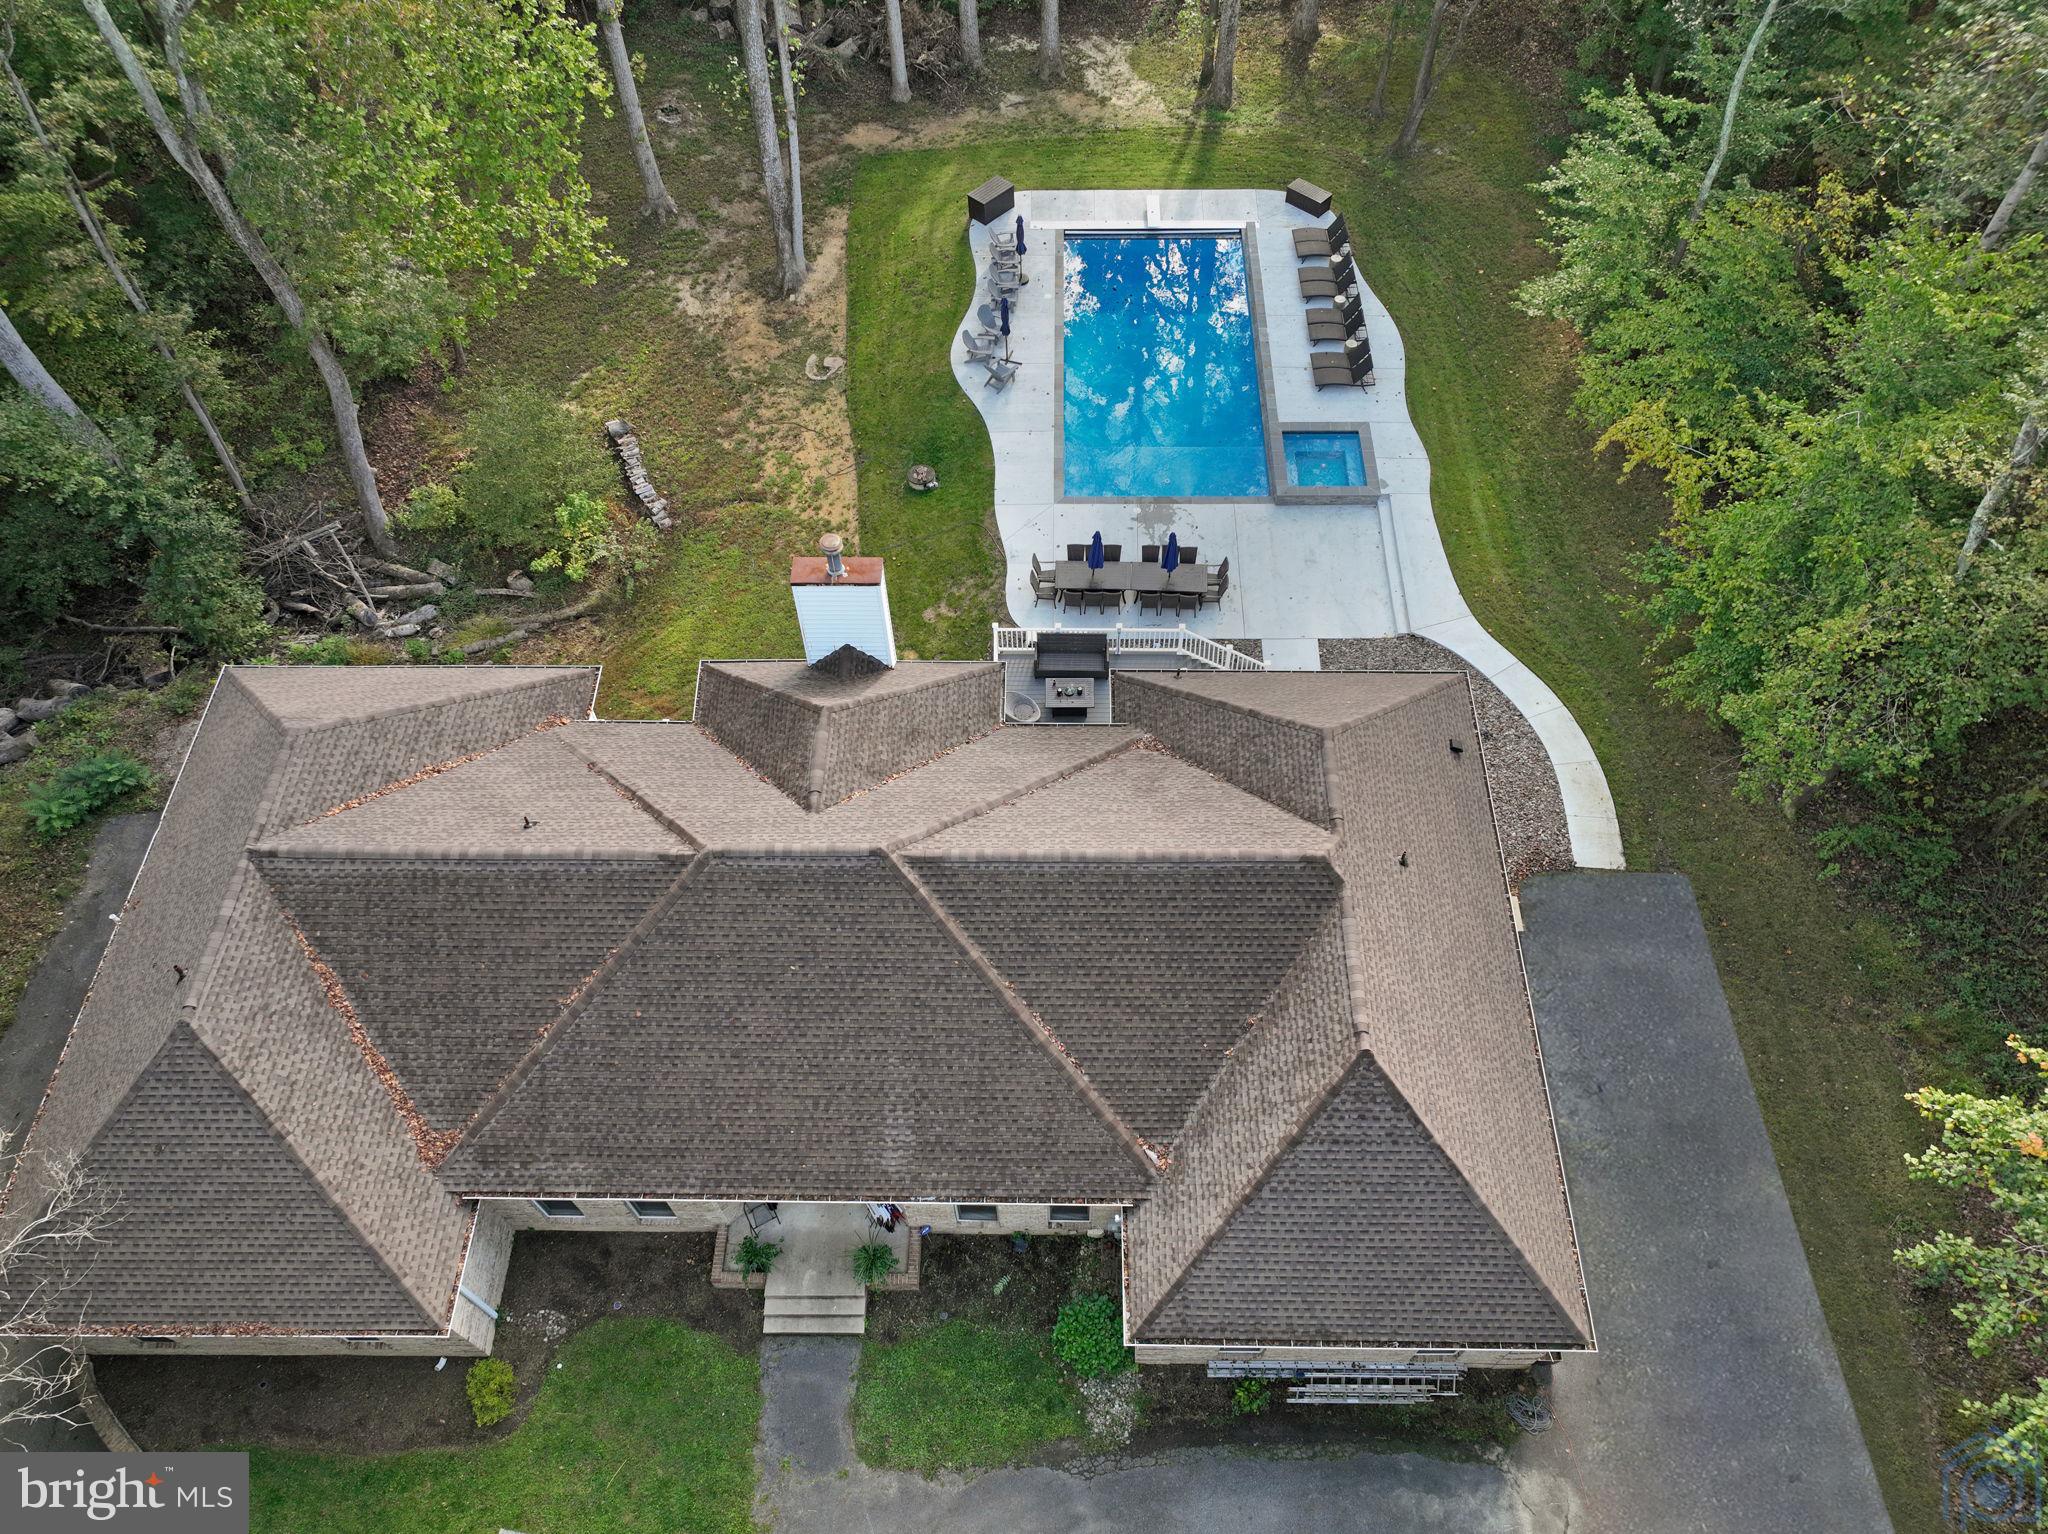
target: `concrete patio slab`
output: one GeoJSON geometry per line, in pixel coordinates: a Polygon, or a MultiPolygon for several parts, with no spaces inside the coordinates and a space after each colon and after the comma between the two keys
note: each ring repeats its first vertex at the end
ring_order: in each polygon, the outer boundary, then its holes
{"type": "MultiPolygon", "coordinates": [[[[1154,189],[1087,191],[1018,189],[1017,212],[1025,221],[1024,285],[1012,303],[1010,349],[1025,365],[1008,389],[992,390],[956,335],[952,357],[956,379],[984,417],[994,449],[996,518],[1008,561],[1006,599],[1019,624],[1058,627],[1063,615],[1033,598],[1029,562],[1100,531],[1109,542],[1162,542],[1171,531],[1211,560],[1230,557],[1232,582],[1224,601],[1166,620],[1128,605],[1117,617],[1128,626],[1179,624],[1213,639],[1257,638],[1284,655],[1310,656],[1318,639],[1421,633],[1475,662],[1532,721],[1558,769],[1575,860],[1584,867],[1620,868],[1624,853],[1612,798],[1591,746],[1555,692],[1486,634],[1465,603],[1445,554],[1430,502],[1430,462],[1407,408],[1405,353],[1395,319],[1368,288],[1360,300],[1375,366],[1374,388],[1317,389],[1309,373],[1310,344],[1302,320],[1291,231],[1317,221],[1289,207],[1278,190],[1154,189]],[[1062,318],[1057,245],[1061,229],[1170,230],[1176,227],[1243,231],[1257,275],[1270,390],[1267,425],[1358,426],[1369,432],[1378,482],[1353,501],[1329,503],[1152,499],[1065,502],[1056,481],[1059,400],[1055,398],[1054,337],[1062,318]]],[[[967,227],[977,271],[986,270],[990,228],[967,227]]],[[[973,307],[991,300],[979,289],[962,326],[975,324],[973,307]]],[[[1008,233],[1014,216],[993,226],[1008,233]]]]}
{"type": "Polygon", "coordinates": [[[1568,1358],[1555,1368],[1553,1429],[1516,1445],[1515,1464],[1570,1478],[1584,1506],[1575,1534],[1880,1534],[1891,1528],[1783,1189],[1688,882],[1672,874],[1563,874],[1531,878],[1520,889],[1529,979],[1598,1332],[1599,1353],[1568,1358]]]}

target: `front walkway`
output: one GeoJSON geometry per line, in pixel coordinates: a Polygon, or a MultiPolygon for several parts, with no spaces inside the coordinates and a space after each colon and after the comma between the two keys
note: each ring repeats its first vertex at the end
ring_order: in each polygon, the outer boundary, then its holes
{"type": "Polygon", "coordinates": [[[1177,1451],[1090,1468],[1086,1474],[1040,1467],[989,1472],[968,1480],[952,1474],[928,1481],[912,1473],[876,1471],[860,1464],[852,1445],[850,1407],[860,1345],[854,1338],[764,1338],[761,1353],[763,1404],[756,1515],[779,1534],[840,1534],[849,1529],[929,1529],[951,1534],[1238,1534],[1244,1530],[1360,1530],[1378,1534],[1565,1534],[1578,1528],[1571,1490],[1553,1472],[1438,1460],[1414,1454],[1276,1458],[1227,1449],[1177,1451]]]}
{"type": "Polygon", "coordinates": [[[1528,972],[1598,1334],[1598,1354],[1568,1358],[1555,1368],[1553,1429],[1518,1443],[1514,1459],[1530,1469],[1570,1475],[1585,1506],[1584,1534],[1822,1534],[1887,1534],[1891,1527],[1790,1212],[1689,884],[1677,874],[1569,874],[1534,877],[1520,888],[1528,972]]]}
{"type": "MultiPolygon", "coordinates": [[[[1231,589],[1224,600],[1178,622],[1213,638],[1258,638],[1273,669],[1318,669],[1317,639],[1420,633],[1460,655],[1496,684],[1529,720],[1556,767],[1576,862],[1582,867],[1623,867],[1622,839],[1604,773],[1582,729],[1554,691],[1480,626],[1457,587],[1433,517],[1428,456],[1407,412],[1403,341],[1390,313],[1368,289],[1361,297],[1378,380],[1371,390],[1314,388],[1290,231],[1314,222],[1268,190],[1018,190],[1015,203],[1026,222],[1025,284],[1013,307],[1011,348],[1025,366],[1007,389],[990,390],[956,331],[951,348],[956,380],[984,417],[994,449],[996,518],[1008,561],[1007,601],[1018,623],[1051,627],[1060,620],[1030,592],[1030,562],[1101,531],[1108,542],[1159,543],[1172,531],[1209,561],[1231,559],[1231,589]],[[1245,228],[1252,233],[1270,387],[1268,425],[1365,424],[1371,438],[1378,490],[1347,504],[1281,504],[1264,500],[1062,502],[1057,487],[1059,400],[1055,395],[1054,334],[1060,324],[1058,230],[1101,229],[1245,228]]],[[[961,327],[974,325],[974,308],[984,301],[989,228],[968,224],[978,286],[961,327]]],[[[1120,621],[1137,625],[1143,615],[1127,610],[1120,621]]]]}

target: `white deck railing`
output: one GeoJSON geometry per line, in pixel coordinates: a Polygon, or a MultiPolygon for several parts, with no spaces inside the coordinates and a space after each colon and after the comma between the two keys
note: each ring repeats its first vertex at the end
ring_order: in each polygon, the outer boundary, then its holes
{"type": "Polygon", "coordinates": [[[1216,670],[1265,671],[1265,662],[1209,637],[1189,631],[1184,626],[1172,628],[1151,626],[1038,629],[997,624],[993,627],[993,658],[1000,660],[1005,654],[1031,649],[1042,632],[1107,634],[1113,666],[1117,653],[1178,654],[1216,670]]]}

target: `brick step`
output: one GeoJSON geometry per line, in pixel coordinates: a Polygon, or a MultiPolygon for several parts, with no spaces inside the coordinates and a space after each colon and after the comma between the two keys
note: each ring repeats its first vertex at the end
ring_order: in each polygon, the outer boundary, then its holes
{"type": "Polygon", "coordinates": [[[865,1316],[865,1295],[777,1294],[771,1293],[764,1296],[764,1314],[791,1316],[865,1316]]]}
{"type": "Polygon", "coordinates": [[[764,1313],[763,1332],[770,1335],[844,1335],[859,1336],[864,1334],[864,1315],[793,1315],[764,1313]]]}

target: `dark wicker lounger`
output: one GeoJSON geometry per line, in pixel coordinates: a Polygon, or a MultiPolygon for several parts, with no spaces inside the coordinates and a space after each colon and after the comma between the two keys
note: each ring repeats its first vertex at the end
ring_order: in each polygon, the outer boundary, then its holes
{"type": "Polygon", "coordinates": [[[1320,270],[1313,267],[1302,268],[1299,274],[1300,291],[1305,300],[1333,301],[1336,297],[1338,289],[1334,278],[1325,267],[1320,270]]]}
{"type": "Polygon", "coordinates": [[[1296,229],[1292,236],[1296,254],[1300,257],[1326,257],[1352,241],[1343,215],[1339,212],[1328,226],[1296,229]]]}
{"type": "Polygon", "coordinates": [[[1346,342],[1350,336],[1350,331],[1334,309],[1311,308],[1306,313],[1306,324],[1309,341],[1313,344],[1320,342],[1346,342]]]}

